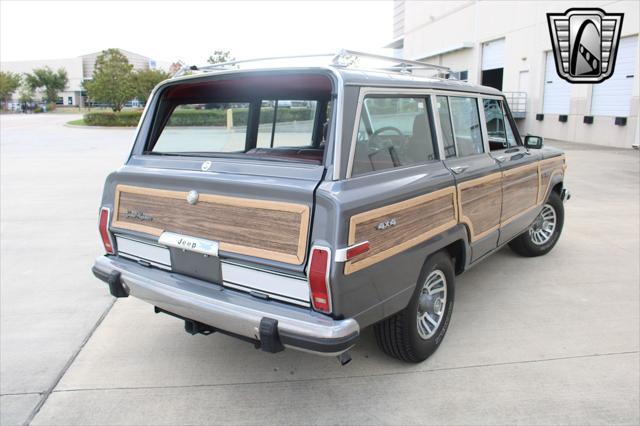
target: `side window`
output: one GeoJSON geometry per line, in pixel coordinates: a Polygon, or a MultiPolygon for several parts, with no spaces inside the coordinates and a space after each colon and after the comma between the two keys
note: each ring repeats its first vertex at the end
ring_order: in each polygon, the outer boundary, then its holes
{"type": "Polygon", "coordinates": [[[436,96],[440,124],[441,126],[445,158],[456,157],[456,152],[453,131],[451,123],[451,119],[448,98],[445,96],[436,96]]]}
{"type": "Polygon", "coordinates": [[[436,158],[430,125],[427,112],[427,102],[426,98],[388,97],[367,97],[364,101],[357,134],[354,161],[353,159],[352,177],[374,171],[426,162],[436,158]]]}
{"type": "Polygon", "coordinates": [[[265,100],[261,103],[257,141],[257,148],[295,147],[311,147],[313,143],[312,138],[317,105],[317,101],[275,100],[265,100]]]}
{"type": "Polygon", "coordinates": [[[492,99],[483,100],[484,111],[490,149],[491,151],[500,150],[518,145],[515,137],[509,121],[506,117],[503,110],[501,101],[492,99]]]}
{"type": "Polygon", "coordinates": [[[478,106],[475,98],[451,96],[449,99],[452,125],[456,144],[458,157],[463,157],[483,153],[484,150],[480,125],[478,106]]]}

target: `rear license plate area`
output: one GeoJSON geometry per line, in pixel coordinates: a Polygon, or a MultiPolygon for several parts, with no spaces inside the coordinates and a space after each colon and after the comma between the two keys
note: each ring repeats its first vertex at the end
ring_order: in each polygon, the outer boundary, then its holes
{"type": "Polygon", "coordinates": [[[172,271],[174,272],[222,285],[223,281],[220,261],[219,257],[184,250],[176,248],[169,248],[171,259],[172,271]]]}

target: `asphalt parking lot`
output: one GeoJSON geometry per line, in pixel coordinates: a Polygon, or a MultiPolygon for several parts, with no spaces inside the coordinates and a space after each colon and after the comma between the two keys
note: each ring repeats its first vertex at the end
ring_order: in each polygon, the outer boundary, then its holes
{"type": "Polygon", "coordinates": [[[638,424],[640,420],[640,292],[640,159],[638,151],[597,148],[574,144],[547,142],[566,150],[569,165],[567,183],[573,196],[567,205],[564,233],[555,249],[547,257],[523,259],[506,248],[458,278],[454,313],[447,337],[433,357],[418,365],[403,364],[379,352],[371,332],[366,330],[348,366],[341,367],[336,360],[288,350],[274,355],[258,352],[250,345],[223,335],[189,336],[176,318],[154,314],[152,307],[131,298],[114,300],[89,270],[95,257],[102,253],[96,222],[104,177],[123,163],[131,144],[133,130],[67,128],[63,123],[76,117],[52,114],[35,116],[0,116],[1,177],[0,424],[5,425],[31,423],[35,425],[263,423],[362,424],[638,424]]]}

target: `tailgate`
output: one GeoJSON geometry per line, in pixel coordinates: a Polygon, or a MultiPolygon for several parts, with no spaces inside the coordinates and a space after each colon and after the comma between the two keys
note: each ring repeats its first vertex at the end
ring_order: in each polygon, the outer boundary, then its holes
{"type": "Polygon", "coordinates": [[[253,174],[251,160],[242,166],[220,162],[206,172],[174,168],[161,170],[147,167],[127,166],[108,177],[102,205],[112,208],[111,230],[115,236],[118,253],[143,263],[268,297],[308,304],[308,287],[304,273],[304,268],[308,250],[314,192],[323,172],[323,166],[300,165],[283,167],[279,164],[268,165],[260,164],[260,175],[253,174]],[[246,173],[237,173],[240,168],[246,173]]]}

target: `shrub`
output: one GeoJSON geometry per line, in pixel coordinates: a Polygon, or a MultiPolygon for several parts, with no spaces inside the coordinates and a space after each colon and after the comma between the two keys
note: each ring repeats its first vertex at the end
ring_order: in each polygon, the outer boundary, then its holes
{"type": "Polygon", "coordinates": [[[128,110],[126,111],[115,112],[107,111],[91,112],[84,115],[84,122],[90,126],[112,126],[133,127],[137,126],[143,110],[128,110]]]}
{"type": "MultiPolygon", "coordinates": [[[[167,124],[169,126],[227,126],[227,109],[176,109],[172,114],[167,124]]],[[[118,112],[105,111],[91,112],[84,115],[84,122],[90,126],[119,126],[136,127],[142,114],[142,110],[127,110],[118,112]]],[[[314,111],[308,108],[280,108],[277,113],[280,121],[299,121],[314,120],[314,111]]],[[[233,108],[233,126],[247,126],[249,112],[247,108],[233,108]]],[[[270,123],[273,119],[273,108],[261,108],[260,123],[270,123]]]]}
{"type": "Polygon", "coordinates": [[[56,103],[52,102],[48,102],[46,107],[48,112],[53,111],[56,109],[56,103]]]}

